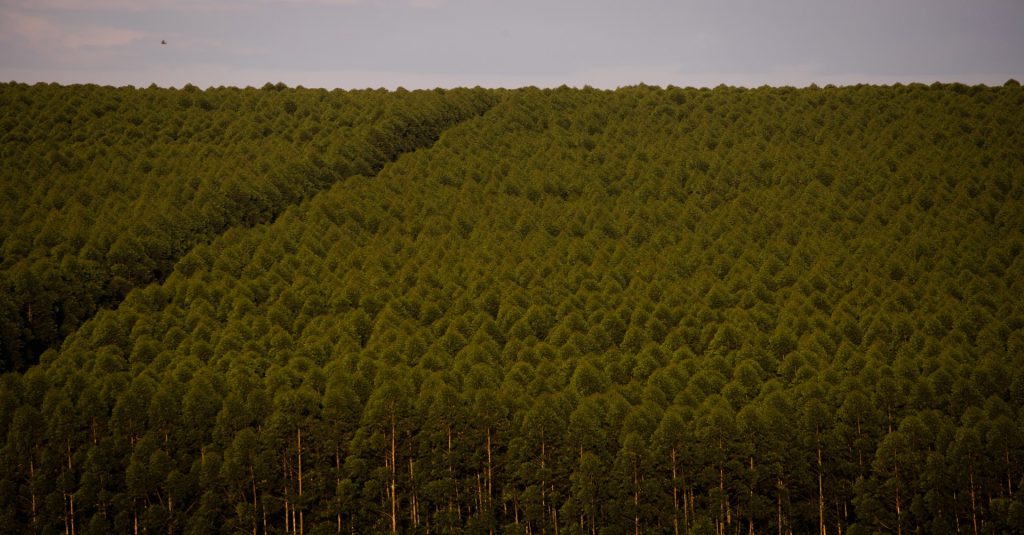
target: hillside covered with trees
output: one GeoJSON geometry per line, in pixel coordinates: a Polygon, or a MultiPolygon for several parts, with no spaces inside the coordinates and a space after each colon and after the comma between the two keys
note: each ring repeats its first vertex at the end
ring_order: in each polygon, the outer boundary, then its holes
{"type": "Polygon", "coordinates": [[[268,84],[262,90],[223,88],[201,91],[191,86],[179,90],[6,84],[0,88],[0,106],[4,111],[0,142],[0,186],[5,209],[0,214],[0,370],[22,370],[100,309],[115,306],[132,289],[165,278],[188,249],[229,229],[269,222],[286,208],[352,174],[371,176],[400,153],[430,145],[446,127],[485,110],[496,96],[469,90],[400,92],[292,89],[268,84]]]}
{"type": "MultiPolygon", "coordinates": [[[[1024,152],[1024,89],[1012,81],[1003,86],[925,85],[738,89],[655,88],[343,93],[269,87],[259,90],[145,90],[8,86],[3,138],[3,189],[18,213],[4,212],[5,339],[36,344],[21,284],[27,273],[100,282],[88,314],[68,324],[66,340],[25,371],[0,375],[0,531],[15,533],[660,533],[1008,533],[1024,525],[1024,152]],[[124,235],[144,242],[156,228],[189,238],[157,253],[115,260],[124,235]],[[132,114],[176,132],[199,120],[188,143],[144,127],[136,144],[108,140],[132,129],[132,114]],[[93,134],[65,134],[60,114],[76,95],[93,134]],[[79,268],[87,259],[100,276],[79,268]]],[[[50,296],[56,311],[78,295],[73,285],[50,296]]]]}

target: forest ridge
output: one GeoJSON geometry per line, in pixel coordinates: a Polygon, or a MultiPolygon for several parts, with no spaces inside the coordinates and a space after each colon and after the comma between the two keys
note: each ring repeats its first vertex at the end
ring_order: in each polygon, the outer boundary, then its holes
{"type": "Polygon", "coordinates": [[[0,532],[152,533],[1007,533],[1024,525],[1024,113],[1024,90],[1013,80],[1000,88],[957,84],[789,88],[668,88],[387,91],[330,91],[287,87],[180,89],[5,84],[1,89],[0,336],[6,371],[0,381],[0,532]]]}

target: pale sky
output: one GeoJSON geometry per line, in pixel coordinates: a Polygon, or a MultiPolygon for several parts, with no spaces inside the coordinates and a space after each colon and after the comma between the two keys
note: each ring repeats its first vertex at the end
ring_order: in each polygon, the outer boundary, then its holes
{"type": "Polygon", "coordinates": [[[723,84],[735,86],[934,82],[1000,85],[1011,77],[1024,82],[1024,0],[675,0],[0,0],[0,81],[79,83],[146,86],[261,86],[267,82],[330,88],[420,88],[470,86],[501,87],[583,85],[606,88],[638,84],[710,87],[723,84]]]}

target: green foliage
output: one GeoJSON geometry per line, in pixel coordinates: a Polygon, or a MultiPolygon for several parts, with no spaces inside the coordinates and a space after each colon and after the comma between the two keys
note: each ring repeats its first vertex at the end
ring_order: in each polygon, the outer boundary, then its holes
{"type": "MultiPolygon", "coordinates": [[[[164,279],[188,250],[234,227],[250,227],[272,221],[287,208],[355,174],[372,175],[403,152],[431,145],[445,128],[482,112],[495,101],[494,95],[472,90],[402,92],[310,90],[271,86],[263,90],[223,88],[200,91],[192,85],[180,90],[13,84],[0,85],[0,102],[4,110],[4,133],[0,140],[0,184],[6,209],[0,215],[0,287],[5,298],[0,303],[0,370],[21,370],[102,308],[116,306],[130,290],[164,279]]],[[[189,274],[194,266],[184,265],[180,270],[189,274]]]]}
{"type": "Polygon", "coordinates": [[[13,362],[41,349],[39,332],[64,344],[25,372],[0,377],[0,530],[13,532],[58,530],[196,532],[676,532],[1011,532],[1020,525],[1024,479],[1024,322],[1019,302],[1024,274],[1024,94],[1016,83],[997,88],[938,85],[833,88],[548,90],[330,93],[269,85],[261,90],[116,90],[108,88],[5,87],[4,188],[23,215],[3,215],[3,344],[13,362]],[[193,239],[166,250],[150,239],[176,229],[193,239]],[[125,295],[116,310],[93,313],[113,295],[125,295]],[[58,309],[82,325],[36,314],[58,309]],[[89,136],[62,124],[94,124],[89,136]]]}

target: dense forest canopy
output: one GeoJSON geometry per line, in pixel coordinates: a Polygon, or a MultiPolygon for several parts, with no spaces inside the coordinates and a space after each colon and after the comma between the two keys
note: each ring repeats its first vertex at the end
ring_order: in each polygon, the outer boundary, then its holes
{"type": "Polygon", "coordinates": [[[294,89],[269,84],[262,89],[219,88],[201,91],[191,85],[182,90],[7,84],[0,87],[0,106],[4,111],[0,155],[0,183],[6,208],[0,215],[0,289],[0,370],[18,370],[36,361],[45,349],[58,346],[63,338],[99,309],[114,306],[133,288],[166,278],[179,258],[193,246],[232,228],[269,222],[284,209],[346,177],[358,174],[371,176],[400,153],[431,144],[445,127],[485,110],[497,97],[479,90],[395,92],[294,89]]]}
{"type": "Polygon", "coordinates": [[[4,90],[3,187],[11,211],[3,214],[4,351],[51,347],[36,366],[0,377],[0,531],[156,533],[1002,533],[1024,524],[1024,90],[1009,82],[1004,86],[925,85],[738,89],[654,88],[345,93],[283,88],[183,90],[8,85],[4,90]],[[17,285],[34,276],[55,311],[80,298],[78,277],[98,285],[87,314],[68,324],[62,346],[33,338],[37,291],[17,285]],[[120,260],[114,245],[124,237],[159,242],[147,253],[120,260]],[[65,124],[69,108],[95,129],[80,135],[65,124]],[[161,242],[177,228],[189,242],[161,242]]]}

